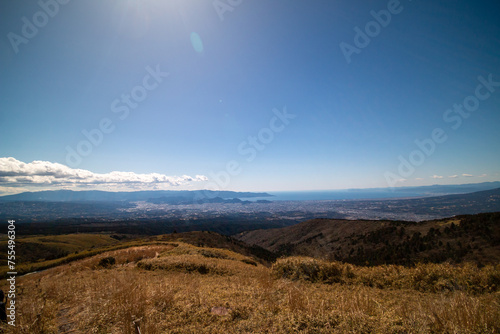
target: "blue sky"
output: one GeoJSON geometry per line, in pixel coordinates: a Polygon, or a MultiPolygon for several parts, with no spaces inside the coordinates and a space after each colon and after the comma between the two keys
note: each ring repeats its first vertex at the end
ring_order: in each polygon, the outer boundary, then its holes
{"type": "Polygon", "coordinates": [[[81,188],[122,189],[187,189],[218,188],[246,191],[310,190],[467,183],[500,180],[499,130],[500,114],[500,4],[490,1],[455,1],[453,6],[429,1],[357,1],[207,0],[67,1],[45,0],[0,3],[0,82],[0,192],[8,193],[35,189],[81,188]],[[471,111],[453,112],[454,105],[465,103],[471,111]],[[345,44],[358,51],[346,56],[345,44]],[[356,40],[356,26],[365,34],[356,40]],[[94,144],[83,132],[93,134],[94,144]],[[414,141],[428,143],[421,148],[414,141]]]}

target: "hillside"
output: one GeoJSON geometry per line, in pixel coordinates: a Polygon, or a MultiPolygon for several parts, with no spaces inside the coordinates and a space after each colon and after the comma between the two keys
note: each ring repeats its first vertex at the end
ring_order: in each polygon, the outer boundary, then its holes
{"type": "MultiPolygon", "coordinates": [[[[500,317],[499,212],[416,223],[387,221],[355,221],[318,219],[279,229],[242,233],[239,237],[257,240],[269,250],[213,232],[199,231],[142,237],[118,234],[82,234],[30,236],[19,237],[18,249],[26,262],[16,268],[19,274],[16,279],[16,328],[0,323],[0,331],[11,333],[110,333],[123,334],[144,333],[448,333],[500,333],[500,317]],[[276,258],[271,249],[283,255],[307,255],[276,258]],[[352,263],[334,261],[343,256],[352,263]],[[383,262],[400,264],[378,265],[383,262]],[[428,261],[447,263],[418,263],[428,261]],[[20,274],[41,270],[24,276],[20,274]]],[[[9,290],[5,279],[0,281],[0,289],[9,290]]],[[[1,267],[4,277],[7,267],[1,267]]]]}
{"type": "Polygon", "coordinates": [[[227,249],[243,255],[253,257],[264,264],[270,263],[276,261],[276,255],[273,253],[259,246],[253,245],[251,246],[239,240],[232,237],[219,234],[214,232],[206,231],[203,232],[196,231],[192,232],[187,232],[162,235],[157,238],[159,240],[172,242],[177,241],[184,242],[195,246],[227,249]]]}
{"type": "MultiPolygon", "coordinates": [[[[57,235],[43,236],[19,236],[16,240],[17,249],[16,258],[18,263],[25,264],[41,262],[55,259],[67,256],[67,255],[91,249],[114,245],[118,244],[125,236],[121,236],[105,234],[85,234],[80,234],[57,235]]],[[[7,249],[8,240],[6,236],[0,237],[0,249],[7,249]]],[[[6,266],[7,262],[7,258],[0,259],[0,266],[6,266]]]]}
{"type": "Polygon", "coordinates": [[[500,213],[487,213],[476,215],[462,216],[446,219],[421,222],[372,221],[364,220],[357,221],[345,220],[315,219],[284,228],[251,231],[240,233],[237,238],[251,245],[257,245],[283,256],[301,255],[360,264],[414,264],[418,262],[454,262],[471,261],[480,264],[500,262],[500,213]]]}
{"type": "MultiPolygon", "coordinates": [[[[141,247],[151,245],[162,245],[169,242],[181,242],[200,247],[206,247],[222,249],[226,249],[253,259],[254,262],[269,266],[276,258],[275,254],[257,246],[250,246],[234,238],[212,232],[197,232],[176,233],[149,237],[140,237],[136,235],[102,233],[98,234],[81,233],[60,235],[28,236],[22,236],[16,239],[17,250],[16,257],[17,263],[16,270],[20,275],[53,267],[108,252],[133,247],[141,247]]],[[[5,278],[7,270],[7,258],[0,260],[0,278],[5,278]]],[[[0,245],[7,249],[7,238],[4,234],[0,239],[0,245]]]]}
{"type": "MultiPolygon", "coordinates": [[[[191,245],[178,240],[174,242],[161,241],[163,235],[157,239],[150,238],[136,241],[146,243],[108,251],[40,272],[16,278],[16,328],[0,323],[0,329],[14,334],[21,333],[110,333],[123,334],[142,333],[303,333],[495,333],[500,330],[500,296],[497,291],[500,286],[500,267],[488,266],[481,268],[468,264],[458,266],[446,265],[420,265],[414,268],[398,266],[362,267],[303,258],[280,259],[270,268],[257,263],[254,258],[226,249],[191,245]]],[[[195,243],[198,237],[219,239],[216,234],[180,236],[195,243]]],[[[7,290],[7,281],[1,280],[0,289],[7,290]]]]}

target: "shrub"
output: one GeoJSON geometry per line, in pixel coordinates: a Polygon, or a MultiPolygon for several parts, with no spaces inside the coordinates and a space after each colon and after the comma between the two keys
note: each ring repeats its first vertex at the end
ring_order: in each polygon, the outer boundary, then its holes
{"type": "Polygon", "coordinates": [[[342,281],[343,265],[335,262],[328,262],[310,258],[296,257],[292,257],[290,258],[280,259],[273,265],[272,269],[276,277],[283,278],[287,278],[292,280],[296,280],[300,279],[312,282],[333,283],[342,281]]]}
{"type": "Polygon", "coordinates": [[[209,250],[205,249],[201,249],[199,252],[199,254],[205,257],[210,258],[226,259],[230,259],[232,260],[233,258],[221,252],[217,251],[209,250]]]}
{"type": "Polygon", "coordinates": [[[209,274],[224,275],[230,272],[221,266],[219,266],[215,263],[207,263],[202,261],[194,256],[173,256],[157,259],[142,260],[137,263],[137,267],[146,270],[162,270],[180,272],[190,273],[209,274]]]}
{"type": "Polygon", "coordinates": [[[100,260],[98,265],[99,267],[108,268],[114,265],[115,265],[116,261],[114,257],[105,257],[100,260]]]}

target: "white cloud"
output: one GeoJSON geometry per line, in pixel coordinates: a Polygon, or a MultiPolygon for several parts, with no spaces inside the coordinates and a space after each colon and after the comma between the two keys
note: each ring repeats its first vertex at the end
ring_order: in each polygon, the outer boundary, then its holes
{"type": "Polygon", "coordinates": [[[76,187],[93,188],[105,188],[109,190],[122,190],[126,189],[133,190],[162,189],[184,185],[194,182],[208,180],[207,176],[199,175],[193,177],[185,175],[181,176],[169,176],[157,173],[141,174],[130,172],[113,171],[109,173],[101,174],[81,169],[74,169],[58,163],[54,163],[46,161],[34,161],[30,163],[25,163],[11,157],[7,158],[0,158],[0,186],[4,189],[13,187],[18,188],[37,187],[52,188],[56,186],[60,188],[72,188],[76,187]]]}
{"type": "Polygon", "coordinates": [[[447,177],[451,178],[457,178],[460,176],[456,175],[452,175],[447,177]]]}
{"type": "Polygon", "coordinates": [[[487,176],[487,174],[483,174],[478,176],[480,178],[482,178],[487,176]]]}
{"type": "Polygon", "coordinates": [[[442,179],[443,177],[444,176],[434,175],[430,178],[437,179],[442,179]]]}
{"type": "Polygon", "coordinates": [[[464,177],[473,177],[473,175],[469,174],[465,174],[465,173],[461,175],[464,177]]]}

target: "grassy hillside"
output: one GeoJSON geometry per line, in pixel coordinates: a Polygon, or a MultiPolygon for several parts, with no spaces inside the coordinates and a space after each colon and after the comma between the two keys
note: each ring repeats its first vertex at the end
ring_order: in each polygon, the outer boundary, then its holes
{"type": "MultiPolygon", "coordinates": [[[[17,249],[16,256],[18,263],[38,262],[42,261],[55,259],[66,256],[72,253],[78,252],[89,249],[102,247],[119,243],[120,237],[107,234],[71,234],[67,235],[41,236],[29,236],[16,238],[17,249]]],[[[7,239],[5,235],[0,241],[0,245],[1,249],[7,249],[7,239]]],[[[6,259],[2,258],[0,261],[1,266],[6,265],[6,259]]]]}
{"type": "Polygon", "coordinates": [[[252,256],[267,264],[276,260],[277,256],[273,253],[258,246],[251,246],[235,238],[208,231],[201,232],[197,231],[195,232],[190,232],[169,234],[158,237],[159,240],[166,241],[181,241],[195,246],[219,248],[227,249],[248,256],[252,256]]]}
{"type": "MultiPolygon", "coordinates": [[[[471,265],[458,266],[438,265],[410,269],[402,267],[361,267],[301,258],[281,259],[270,268],[257,263],[254,259],[231,250],[197,246],[177,241],[154,245],[136,246],[107,252],[31,275],[18,278],[17,313],[17,326],[9,329],[9,333],[106,333],[132,334],[138,325],[142,333],[444,333],[496,333],[500,331],[500,295],[497,291],[500,278],[500,267],[486,267],[480,270],[471,265]],[[473,282],[482,289],[468,289],[468,282],[473,282]]],[[[7,289],[3,280],[0,288],[7,289]]]]}
{"type": "MultiPolygon", "coordinates": [[[[186,232],[142,238],[132,235],[100,234],[87,234],[81,233],[64,235],[23,237],[16,239],[16,270],[20,275],[49,268],[106,252],[135,246],[156,245],[174,241],[179,241],[200,246],[228,249],[252,258],[257,262],[268,265],[277,258],[274,254],[258,246],[249,246],[239,240],[212,232],[186,232]]],[[[7,271],[7,257],[0,261],[0,278],[4,278],[7,271]]],[[[5,235],[1,240],[0,243],[6,250],[7,242],[5,235]]]]}
{"type": "MultiPolygon", "coordinates": [[[[275,253],[214,232],[187,232],[133,239],[124,235],[90,234],[26,237],[19,239],[18,249],[30,245],[31,257],[35,262],[20,263],[17,271],[47,270],[16,278],[16,328],[0,323],[0,328],[9,333],[136,333],[136,327],[143,333],[494,333],[500,332],[500,264],[498,260],[499,214],[486,214],[418,223],[379,221],[314,220],[283,229],[271,230],[266,236],[259,231],[245,233],[242,237],[262,238],[260,243],[283,254],[305,253],[316,257],[290,256],[277,259],[275,253]],[[445,263],[419,263],[420,259],[441,262],[440,253],[448,256],[445,263]],[[69,254],[51,260],[42,252],[49,248],[48,254],[69,254]],[[377,265],[377,261],[394,262],[400,257],[400,264],[377,265]],[[332,260],[343,254],[350,262],[332,260]],[[352,247],[363,247],[363,252],[351,253],[352,247]],[[393,257],[380,258],[383,253],[393,257]]],[[[7,291],[7,281],[1,280],[0,288],[7,291]]]]}
{"type": "Polygon", "coordinates": [[[318,219],[279,229],[249,231],[239,234],[237,238],[251,245],[257,245],[283,256],[300,255],[347,262],[357,264],[397,264],[412,265],[419,262],[431,262],[435,263],[450,262],[456,263],[467,261],[479,264],[500,263],[500,213],[488,213],[479,215],[458,216],[453,218],[416,223],[387,221],[359,221],[318,219]]]}

